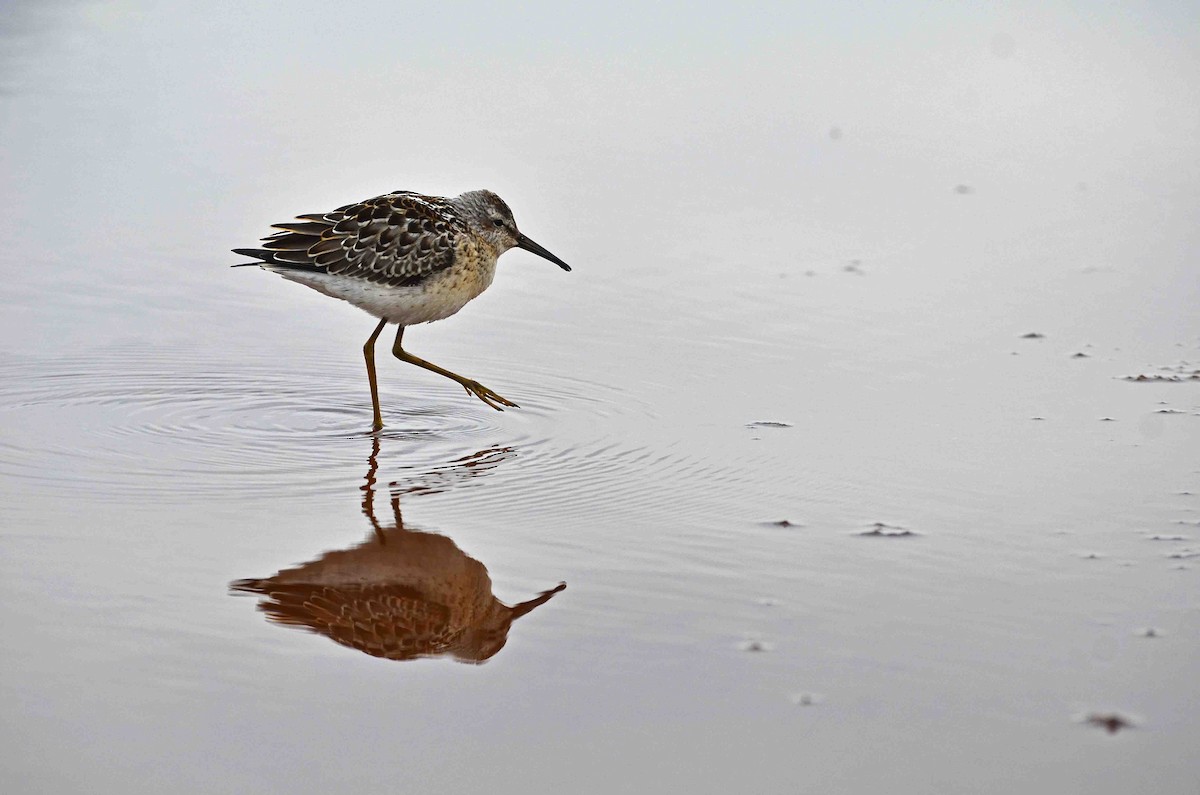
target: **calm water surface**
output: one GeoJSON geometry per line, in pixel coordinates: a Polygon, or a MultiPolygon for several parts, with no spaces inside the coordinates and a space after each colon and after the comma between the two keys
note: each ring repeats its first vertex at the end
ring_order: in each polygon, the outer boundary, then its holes
{"type": "Polygon", "coordinates": [[[387,3],[336,18],[324,5],[213,4],[198,12],[145,3],[15,3],[0,17],[0,274],[0,598],[4,603],[0,787],[6,792],[758,791],[1193,792],[1200,770],[1200,414],[1200,18],[1162,5],[1123,14],[1064,4],[1002,12],[907,10],[714,13],[661,5],[632,21],[611,9],[407,9],[387,3]],[[569,275],[522,251],[506,254],[494,287],[455,318],[407,333],[412,351],[486,383],[524,408],[497,414],[437,377],[379,355],[386,432],[373,438],[360,347],[374,325],[366,315],[261,271],[226,267],[273,222],[399,188],[445,193],[489,186],[510,201],[523,230],[576,267],[569,275]],[[1135,724],[1112,734],[1087,720],[1113,714],[1135,724]]]}

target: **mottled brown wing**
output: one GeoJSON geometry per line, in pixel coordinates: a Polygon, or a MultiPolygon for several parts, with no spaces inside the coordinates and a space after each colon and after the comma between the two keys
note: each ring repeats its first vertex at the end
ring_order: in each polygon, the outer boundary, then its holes
{"type": "Polygon", "coordinates": [[[457,238],[467,230],[446,200],[400,191],[342,207],[323,215],[301,215],[296,221],[272,225],[281,231],[263,239],[263,249],[241,249],[237,251],[277,267],[309,270],[347,276],[387,286],[400,286],[418,283],[430,275],[453,265],[457,238]]]}
{"type": "Polygon", "coordinates": [[[264,598],[258,606],[273,622],[300,627],[329,637],[339,643],[377,657],[400,660],[442,654],[452,650],[463,629],[450,626],[450,610],[411,588],[386,584],[336,587],[320,585],[274,583],[269,580],[246,580],[233,583],[234,590],[261,594],[264,598]]]}

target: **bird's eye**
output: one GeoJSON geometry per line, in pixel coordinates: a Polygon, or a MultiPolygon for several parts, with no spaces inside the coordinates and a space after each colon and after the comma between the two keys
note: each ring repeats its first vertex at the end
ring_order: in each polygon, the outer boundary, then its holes
{"type": "Polygon", "coordinates": [[[497,218],[492,220],[495,227],[500,228],[504,228],[504,220],[497,218]]]}

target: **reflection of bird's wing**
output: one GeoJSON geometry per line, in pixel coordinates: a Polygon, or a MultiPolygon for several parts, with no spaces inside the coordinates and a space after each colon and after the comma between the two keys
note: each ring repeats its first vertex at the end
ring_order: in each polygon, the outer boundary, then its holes
{"type": "Polygon", "coordinates": [[[442,654],[452,650],[460,640],[465,628],[450,626],[451,612],[447,606],[429,600],[416,589],[397,585],[332,586],[276,583],[269,580],[240,580],[231,586],[236,590],[257,593],[267,597],[258,607],[277,623],[302,627],[328,636],[339,643],[377,657],[399,660],[442,654]]]}
{"type": "Polygon", "coordinates": [[[453,264],[457,239],[468,232],[466,226],[446,200],[408,192],[396,192],[339,208],[323,215],[301,215],[298,220],[272,225],[281,231],[264,238],[262,249],[234,249],[235,253],[253,257],[276,268],[335,274],[393,287],[415,284],[453,264]]]}

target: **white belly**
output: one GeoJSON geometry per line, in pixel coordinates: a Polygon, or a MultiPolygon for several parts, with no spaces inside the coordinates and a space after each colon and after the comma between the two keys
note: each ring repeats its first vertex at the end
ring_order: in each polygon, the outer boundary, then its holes
{"type": "Polygon", "coordinates": [[[495,268],[493,263],[489,266],[466,271],[455,268],[432,276],[417,286],[390,287],[343,276],[289,269],[266,268],[289,280],[300,283],[331,297],[346,301],[381,319],[404,326],[431,322],[451,316],[484,291],[492,282],[495,268]]]}

